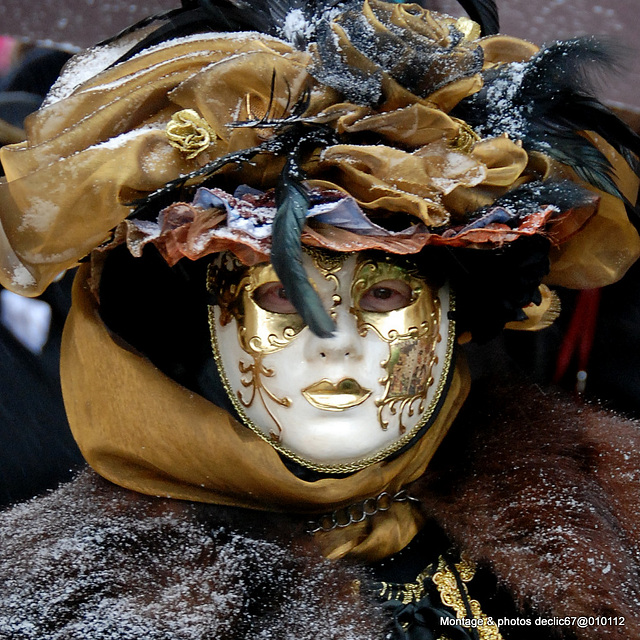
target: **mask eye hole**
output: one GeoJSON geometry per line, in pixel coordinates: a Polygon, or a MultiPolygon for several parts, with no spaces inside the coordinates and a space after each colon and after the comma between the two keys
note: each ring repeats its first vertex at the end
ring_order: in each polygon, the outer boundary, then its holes
{"type": "Polygon", "coordinates": [[[276,281],[263,284],[256,289],[253,294],[254,301],[263,309],[274,313],[287,314],[297,313],[295,308],[288,298],[282,283],[276,281]]]}
{"type": "Polygon", "coordinates": [[[386,280],[378,282],[365,291],[361,297],[359,303],[360,308],[364,311],[379,312],[387,312],[403,308],[414,302],[414,291],[405,281],[397,280],[386,280]]]}

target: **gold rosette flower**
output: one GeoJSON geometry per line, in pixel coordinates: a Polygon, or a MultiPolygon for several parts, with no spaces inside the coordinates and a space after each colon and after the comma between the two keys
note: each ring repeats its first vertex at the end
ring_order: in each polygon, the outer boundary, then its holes
{"type": "Polygon", "coordinates": [[[216,134],[204,119],[200,117],[198,113],[191,109],[185,109],[174,114],[167,126],[166,133],[170,144],[185,154],[186,159],[192,159],[208,148],[216,138],[216,134]]]}

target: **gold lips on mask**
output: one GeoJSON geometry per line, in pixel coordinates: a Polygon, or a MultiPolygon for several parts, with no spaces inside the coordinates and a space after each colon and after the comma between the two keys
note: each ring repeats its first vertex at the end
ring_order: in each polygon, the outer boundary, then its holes
{"type": "Polygon", "coordinates": [[[342,411],[362,404],[371,394],[371,390],[363,388],[357,381],[352,378],[344,378],[337,383],[333,383],[326,378],[303,389],[302,393],[306,400],[313,406],[319,409],[331,411],[342,411]]]}

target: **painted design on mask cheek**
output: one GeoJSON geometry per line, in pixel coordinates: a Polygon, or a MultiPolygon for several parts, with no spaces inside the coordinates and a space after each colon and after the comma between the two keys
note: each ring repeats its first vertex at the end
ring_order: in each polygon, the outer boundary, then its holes
{"type": "MultiPolygon", "coordinates": [[[[266,355],[277,352],[287,346],[306,325],[295,311],[291,313],[270,311],[261,306],[255,299],[257,292],[262,291],[271,296],[277,296],[277,290],[271,288],[279,286],[278,279],[271,264],[262,264],[247,268],[228,254],[210,265],[207,278],[207,289],[216,296],[220,312],[220,323],[225,327],[234,317],[237,322],[239,344],[244,352],[251,358],[251,362],[238,361],[237,365],[241,375],[240,384],[248,391],[236,390],[237,398],[245,408],[250,408],[257,399],[273,421],[278,432],[271,430],[270,437],[278,443],[283,427],[270,408],[272,404],[287,408],[291,405],[291,399],[285,396],[279,397],[270,391],[264,382],[264,378],[272,378],[275,374],[274,370],[264,365],[263,360],[266,355]]],[[[210,316],[210,323],[215,320],[210,316]]]]}
{"type": "Polygon", "coordinates": [[[389,345],[389,358],[381,364],[386,374],[380,381],[384,388],[383,397],[376,399],[378,418],[382,430],[387,430],[392,420],[397,421],[399,434],[404,434],[406,430],[405,420],[423,412],[429,389],[434,383],[433,368],[439,362],[435,347],[442,339],[440,334],[441,308],[437,290],[429,285],[417,272],[386,260],[362,259],[356,268],[351,291],[353,305],[351,312],[356,316],[360,335],[365,336],[370,330],[389,345]],[[383,293],[388,296],[386,304],[383,297],[380,303],[375,302],[375,293],[383,293]],[[403,302],[403,295],[407,298],[408,304],[394,308],[403,302]],[[398,302],[394,304],[393,295],[398,296],[398,302]]]}

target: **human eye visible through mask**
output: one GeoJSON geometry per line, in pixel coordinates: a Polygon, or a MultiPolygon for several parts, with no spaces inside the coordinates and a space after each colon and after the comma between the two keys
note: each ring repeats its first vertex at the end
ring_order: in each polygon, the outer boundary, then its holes
{"type": "Polygon", "coordinates": [[[263,309],[274,313],[285,314],[293,314],[297,312],[293,304],[289,299],[283,285],[278,281],[263,284],[257,288],[253,294],[253,298],[257,305],[263,309]]]}
{"type": "Polygon", "coordinates": [[[401,309],[411,304],[415,299],[414,291],[407,283],[401,280],[385,280],[375,284],[364,292],[359,301],[359,306],[362,310],[372,312],[386,312],[401,309]]]}

